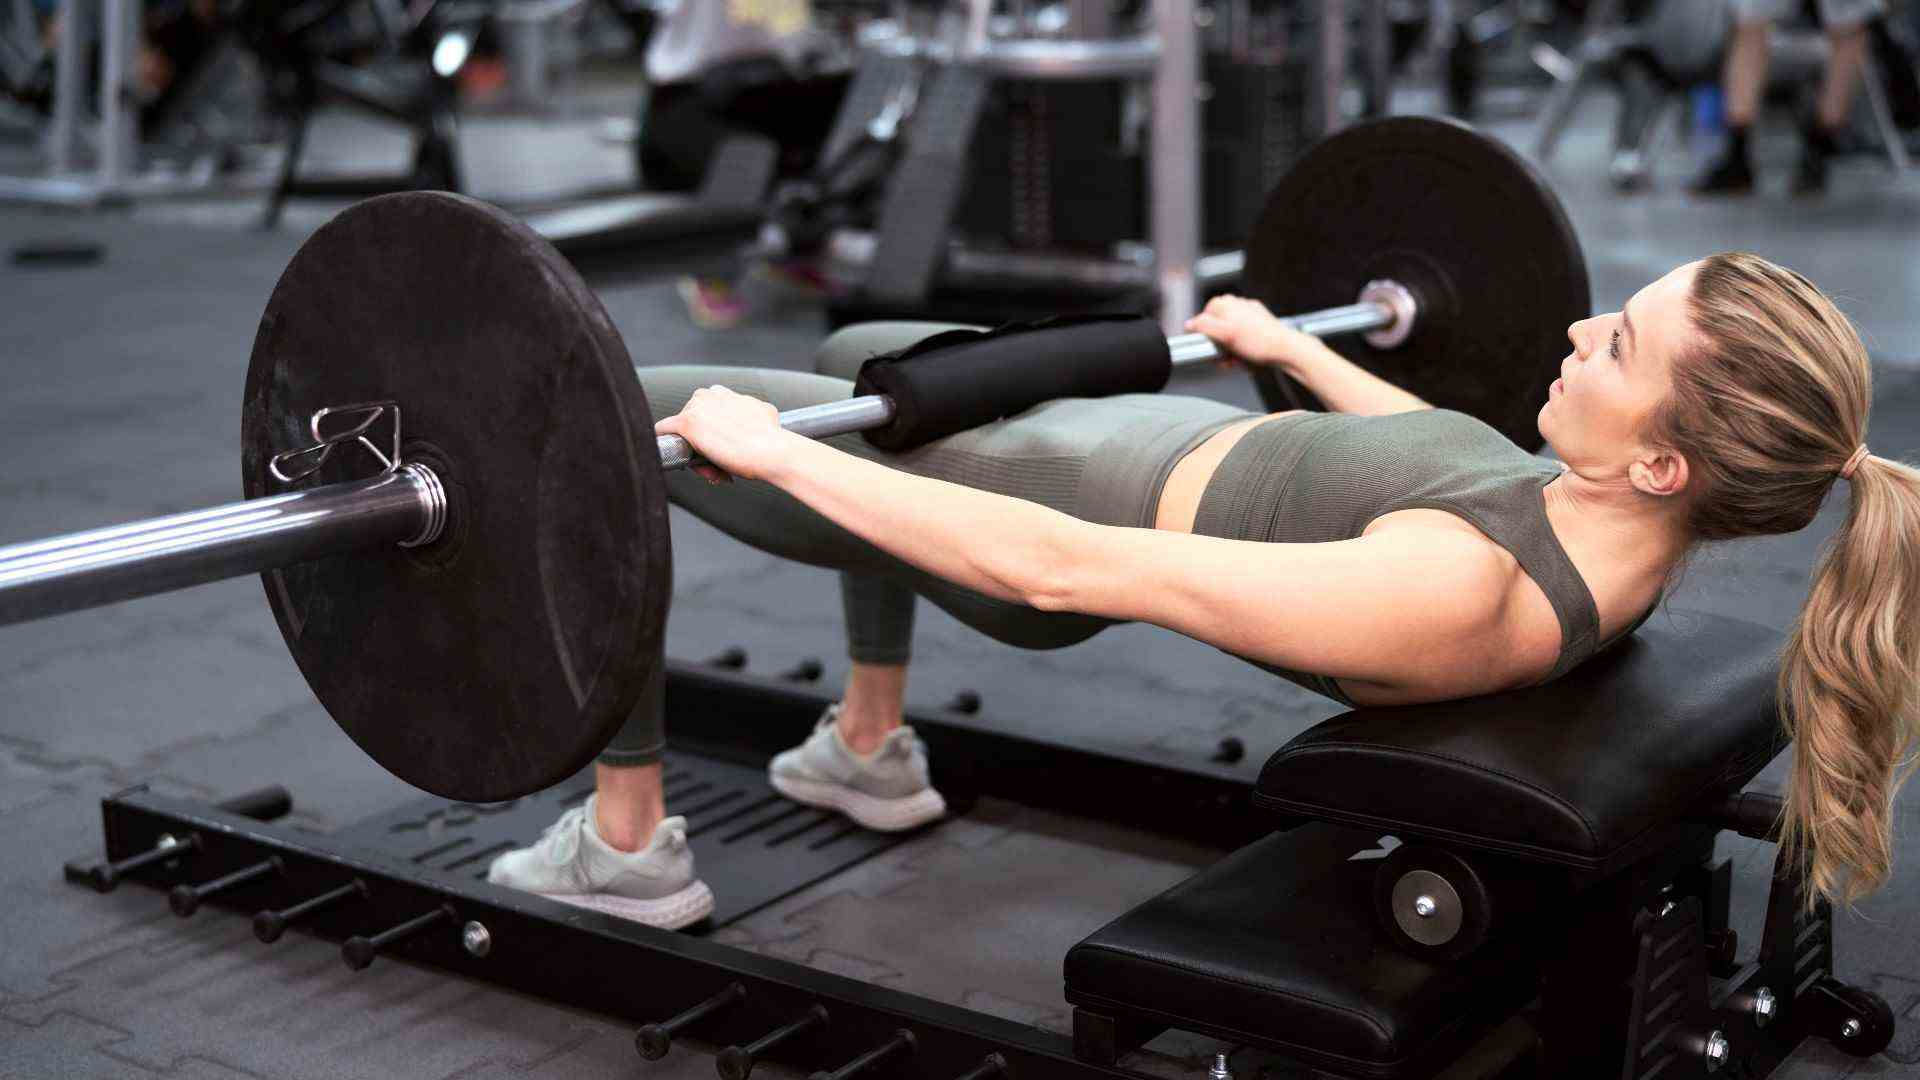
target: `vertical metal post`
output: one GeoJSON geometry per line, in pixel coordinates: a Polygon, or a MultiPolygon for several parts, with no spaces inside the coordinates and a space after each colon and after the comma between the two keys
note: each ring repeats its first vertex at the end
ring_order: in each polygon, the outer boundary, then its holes
{"type": "Polygon", "coordinates": [[[501,25],[508,62],[512,99],[523,105],[536,106],[547,104],[551,81],[548,30],[547,21],[538,19],[501,19],[501,25]]]}
{"type": "Polygon", "coordinates": [[[968,0],[966,7],[966,24],[963,52],[969,55],[978,55],[985,52],[990,42],[990,24],[993,5],[991,0],[968,0]]]}
{"type": "Polygon", "coordinates": [[[1200,196],[1201,118],[1199,108],[1199,39],[1191,0],[1154,0],[1154,13],[1161,51],[1154,78],[1151,150],[1150,217],[1151,241],[1156,261],[1156,278],[1162,295],[1161,320],[1164,331],[1177,335],[1196,310],[1195,268],[1200,246],[1200,196]]]}
{"type": "Polygon", "coordinates": [[[1342,126],[1341,96],[1345,83],[1348,64],[1349,38],[1346,0],[1319,0],[1318,49],[1314,60],[1313,125],[1309,133],[1310,141],[1333,134],[1342,126]]]}
{"type": "Polygon", "coordinates": [[[1392,82],[1391,59],[1391,30],[1387,0],[1365,0],[1365,49],[1367,69],[1367,101],[1370,119],[1391,113],[1392,82]]]}
{"type": "Polygon", "coordinates": [[[86,39],[96,21],[85,0],[62,0],[60,8],[61,32],[57,48],[52,122],[46,145],[51,174],[57,176],[67,173],[73,166],[81,103],[86,39]]]}
{"type": "Polygon", "coordinates": [[[103,0],[101,11],[101,64],[99,88],[99,111],[97,184],[102,194],[118,191],[132,171],[132,158],[135,152],[137,120],[130,106],[133,96],[138,39],[140,31],[140,6],[127,0],[103,0]]]}

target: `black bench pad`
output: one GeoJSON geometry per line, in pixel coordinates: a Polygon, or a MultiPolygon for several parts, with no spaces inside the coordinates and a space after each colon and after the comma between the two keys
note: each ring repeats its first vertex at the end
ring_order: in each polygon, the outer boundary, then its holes
{"type": "Polygon", "coordinates": [[[1375,848],[1378,834],[1317,823],[1260,839],[1121,917],[1070,949],[1065,962],[1066,999],[1077,1007],[1267,1047],[1321,1068],[1360,1077],[1428,1076],[1534,995],[1538,973],[1524,940],[1493,944],[1451,968],[1435,967],[1395,949],[1375,927],[1371,891],[1378,859],[1352,857],[1375,848]]]}
{"type": "Polygon", "coordinates": [[[1268,761],[1256,786],[1255,804],[1272,810],[1610,874],[1665,841],[1663,827],[1751,780],[1785,745],[1775,708],[1774,685],[1783,635],[1769,628],[1716,615],[1662,611],[1622,644],[1551,684],[1507,693],[1432,705],[1357,710],[1322,723],[1288,743],[1268,761]]]}

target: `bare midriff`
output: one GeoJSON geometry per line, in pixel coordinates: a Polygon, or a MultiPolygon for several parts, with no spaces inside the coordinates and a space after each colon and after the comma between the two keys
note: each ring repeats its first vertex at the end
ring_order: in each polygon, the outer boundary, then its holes
{"type": "Polygon", "coordinates": [[[1182,458],[1169,475],[1160,493],[1156,507],[1155,529],[1191,533],[1203,495],[1216,470],[1237,442],[1251,429],[1269,420],[1295,414],[1299,409],[1253,417],[1231,425],[1214,434],[1182,458]]]}

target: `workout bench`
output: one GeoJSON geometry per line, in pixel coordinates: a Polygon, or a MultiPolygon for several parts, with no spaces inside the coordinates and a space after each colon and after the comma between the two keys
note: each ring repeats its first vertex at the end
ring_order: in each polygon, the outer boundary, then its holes
{"type": "Polygon", "coordinates": [[[1777,863],[1759,956],[1738,966],[1728,920],[1730,865],[1710,862],[1720,830],[1768,839],[1780,801],[1741,790],[1783,747],[1773,696],[1777,633],[1716,615],[1659,618],[1613,650],[1551,685],[1455,703],[1356,710],[1318,725],[1280,749],[1263,769],[1252,802],[1279,815],[1281,828],[1088,936],[1065,959],[1077,1055],[1104,1064],[1170,1026],[1274,1049],[1341,1076],[1391,1078],[1436,1075],[1537,997],[1537,1043],[1519,1041],[1541,1076],[1701,1077],[1737,1061],[1763,1076],[1811,1035],[1863,1056],[1879,1052],[1892,1036],[1892,1014],[1876,996],[1833,980],[1831,913],[1824,903],[1804,913],[1795,868],[1777,863]],[[1728,979],[1724,992],[1709,996],[1709,974],[1728,979]]]}

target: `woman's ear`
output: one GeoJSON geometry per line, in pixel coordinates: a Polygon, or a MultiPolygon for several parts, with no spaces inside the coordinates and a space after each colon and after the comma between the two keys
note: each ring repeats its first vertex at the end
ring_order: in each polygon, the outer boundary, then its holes
{"type": "Polygon", "coordinates": [[[1661,449],[1649,449],[1632,464],[1629,471],[1631,481],[1638,490],[1657,497],[1672,497],[1685,493],[1690,477],[1689,464],[1684,456],[1674,451],[1661,449]]]}

